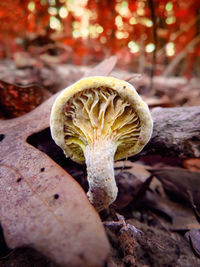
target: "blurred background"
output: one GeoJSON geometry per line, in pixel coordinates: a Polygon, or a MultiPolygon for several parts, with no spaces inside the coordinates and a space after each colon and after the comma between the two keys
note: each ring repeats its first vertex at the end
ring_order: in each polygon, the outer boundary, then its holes
{"type": "Polygon", "coordinates": [[[57,56],[57,61],[64,63],[71,63],[79,65],[90,65],[97,62],[113,54],[118,55],[119,59],[118,67],[128,70],[141,73],[143,72],[152,73],[152,64],[154,64],[154,73],[159,74],[177,76],[183,75],[189,77],[196,76],[200,76],[200,4],[199,0],[138,0],[134,1],[130,0],[1,0],[0,5],[0,59],[17,57],[15,53],[21,51],[27,51],[34,57],[45,52],[52,56],[57,56]]]}

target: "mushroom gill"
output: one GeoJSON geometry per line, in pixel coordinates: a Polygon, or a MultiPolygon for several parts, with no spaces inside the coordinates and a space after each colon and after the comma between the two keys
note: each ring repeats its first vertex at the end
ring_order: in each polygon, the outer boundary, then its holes
{"type": "Polygon", "coordinates": [[[122,99],[116,91],[110,88],[102,87],[98,88],[87,89],[76,94],[71,98],[69,99],[64,108],[65,119],[64,120],[64,130],[65,142],[72,152],[72,159],[82,164],[85,160],[85,150],[88,145],[92,147],[98,142],[102,142],[108,140],[114,144],[115,155],[114,160],[126,157],[128,149],[134,146],[134,145],[138,140],[140,133],[140,121],[138,116],[129,102],[123,99],[122,99]]]}

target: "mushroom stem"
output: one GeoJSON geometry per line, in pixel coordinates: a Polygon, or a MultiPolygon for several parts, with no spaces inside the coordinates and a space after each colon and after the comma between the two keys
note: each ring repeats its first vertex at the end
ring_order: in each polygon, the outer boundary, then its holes
{"type": "Polygon", "coordinates": [[[85,152],[84,152],[87,168],[88,177],[87,177],[89,185],[89,190],[87,194],[90,201],[98,211],[100,211],[108,207],[116,198],[118,190],[116,184],[114,174],[114,156],[116,149],[113,140],[109,139],[97,139],[90,145],[86,146],[85,152]]]}

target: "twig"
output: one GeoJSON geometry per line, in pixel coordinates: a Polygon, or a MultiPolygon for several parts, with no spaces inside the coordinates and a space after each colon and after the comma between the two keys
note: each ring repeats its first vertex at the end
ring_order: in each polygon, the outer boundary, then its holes
{"type": "MultiPolygon", "coordinates": [[[[180,30],[175,33],[171,34],[169,40],[170,42],[174,42],[182,33],[187,33],[192,26],[200,20],[200,16],[199,14],[196,18],[186,25],[180,30]]],[[[159,58],[161,56],[164,51],[166,47],[167,43],[158,51],[157,52],[157,57],[159,58]]]]}
{"type": "Polygon", "coordinates": [[[190,49],[197,45],[200,40],[200,35],[199,35],[190,42],[189,43],[185,48],[186,49],[184,49],[179,53],[177,55],[171,62],[167,67],[164,72],[163,75],[165,77],[170,76],[174,69],[177,65],[187,53],[190,49]]]}

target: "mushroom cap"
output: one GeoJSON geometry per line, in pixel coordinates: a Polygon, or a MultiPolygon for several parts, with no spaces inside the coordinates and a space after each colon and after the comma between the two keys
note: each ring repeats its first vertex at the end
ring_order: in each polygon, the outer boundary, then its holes
{"type": "Polygon", "coordinates": [[[66,156],[71,158],[78,163],[84,163],[85,159],[84,155],[85,147],[94,143],[96,139],[112,139],[116,148],[114,159],[117,160],[138,154],[148,142],[151,137],[152,131],[153,123],[149,109],[147,105],[141,98],[131,84],[125,81],[112,77],[94,76],[82,79],[63,90],[54,102],[51,113],[50,122],[51,134],[56,144],[62,148],[66,156]]]}

